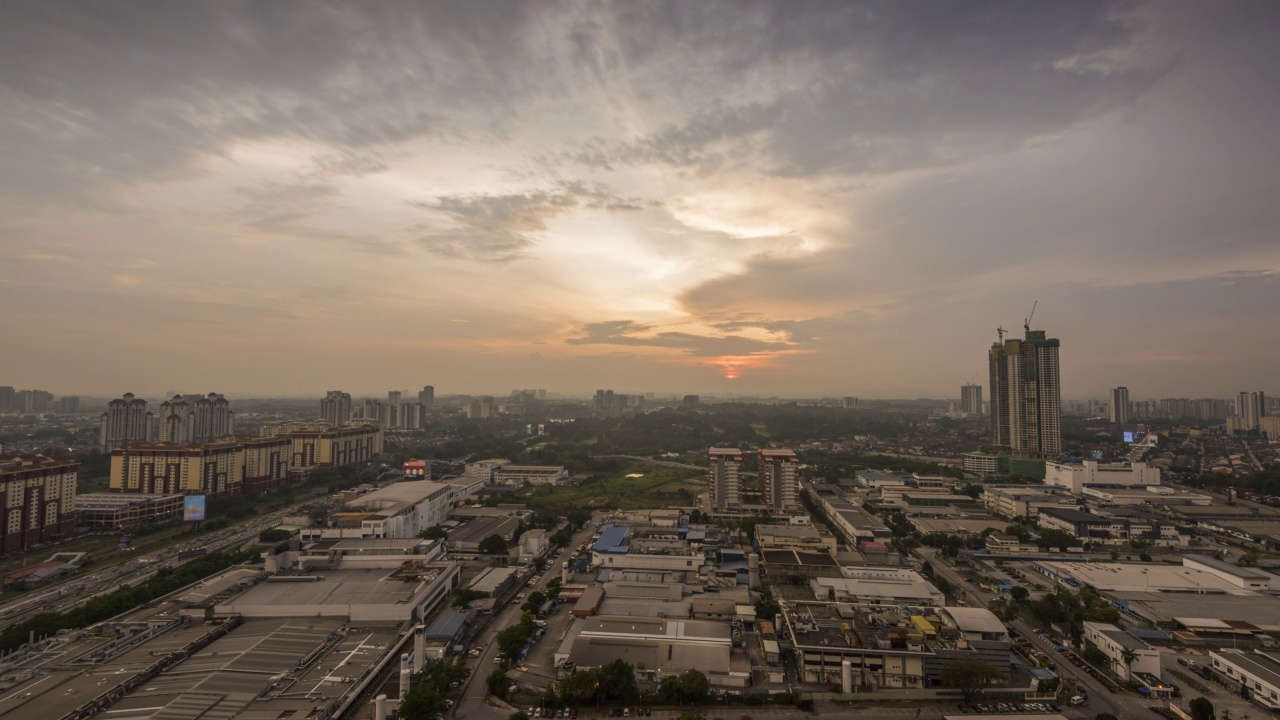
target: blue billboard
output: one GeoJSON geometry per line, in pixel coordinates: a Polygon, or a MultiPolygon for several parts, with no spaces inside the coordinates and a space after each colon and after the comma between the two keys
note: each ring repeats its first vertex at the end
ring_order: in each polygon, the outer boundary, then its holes
{"type": "Polygon", "coordinates": [[[203,521],[205,518],[206,502],[206,496],[202,495],[189,495],[184,498],[183,521],[203,521]]]}
{"type": "Polygon", "coordinates": [[[1134,433],[1131,431],[1123,431],[1123,439],[1125,443],[1134,443],[1134,433]]]}

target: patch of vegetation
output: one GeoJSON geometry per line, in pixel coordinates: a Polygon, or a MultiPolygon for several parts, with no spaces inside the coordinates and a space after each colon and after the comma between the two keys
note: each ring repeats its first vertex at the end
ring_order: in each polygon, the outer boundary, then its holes
{"type": "Polygon", "coordinates": [[[25,621],[4,629],[0,634],[0,651],[13,651],[26,643],[32,630],[37,637],[54,635],[58,630],[80,628],[103,621],[161,597],[182,587],[203,579],[234,565],[255,557],[256,553],[241,553],[213,553],[172,568],[164,568],[137,587],[125,585],[110,593],[92,599],[80,606],[64,613],[49,612],[39,614],[25,621]]]}

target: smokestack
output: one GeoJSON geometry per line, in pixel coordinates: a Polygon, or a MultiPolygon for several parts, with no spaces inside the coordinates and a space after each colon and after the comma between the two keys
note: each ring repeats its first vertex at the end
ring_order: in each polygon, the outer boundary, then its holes
{"type": "Polygon", "coordinates": [[[375,720],[387,720],[387,696],[384,694],[379,694],[375,700],[375,720]]]}
{"type": "Polygon", "coordinates": [[[414,668],[419,670],[425,667],[425,625],[417,625],[414,630],[414,668]]]}
{"type": "Polygon", "coordinates": [[[569,580],[569,570],[570,566],[569,562],[562,562],[561,582],[562,586],[568,584],[569,580]]]}
{"type": "Polygon", "coordinates": [[[759,588],[759,554],[752,553],[747,556],[748,562],[748,587],[753,590],[759,588]]]}
{"type": "Polygon", "coordinates": [[[402,653],[400,660],[400,677],[399,700],[402,704],[407,696],[410,684],[410,671],[409,667],[410,657],[409,653],[402,653]]]}
{"type": "Polygon", "coordinates": [[[852,666],[850,660],[843,660],[841,664],[842,690],[843,693],[848,694],[852,692],[852,666]]]}

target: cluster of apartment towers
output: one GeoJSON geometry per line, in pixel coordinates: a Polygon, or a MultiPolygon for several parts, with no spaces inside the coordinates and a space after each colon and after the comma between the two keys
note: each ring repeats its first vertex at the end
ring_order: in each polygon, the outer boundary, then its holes
{"type": "Polygon", "coordinates": [[[161,403],[157,412],[150,411],[147,401],[127,392],[122,398],[110,401],[107,411],[100,416],[100,445],[105,452],[131,442],[163,442],[183,444],[201,444],[211,442],[216,438],[233,433],[235,415],[228,402],[221,394],[211,393],[191,401],[178,394],[161,403]]]}
{"type": "MultiPolygon", "coordinates": [[[[790,514],[801,512],[799,486],[799,461],[796,453],[788,449],[763,449],[757,451],[759,491],[763,505],[772,514],[790,514]]],[[[735,448],[710,448],[709,453],[709,504],[713,511],[724,512],[736,512],[744,509],[742,485],[742,468],[745,451],[735,448]]]]}

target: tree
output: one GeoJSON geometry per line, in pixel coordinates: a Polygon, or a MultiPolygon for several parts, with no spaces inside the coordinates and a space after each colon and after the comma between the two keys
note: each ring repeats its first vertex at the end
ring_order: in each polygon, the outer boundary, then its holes
{"type": "Polygon", "coordinates": [[[446,529],[441,526],[437,525],[426,529],[419,533],[419,537],[423,539],[447,540],[448,534],[446,529]]]}
{"type": "Polygon", "coordinates": [[[1107,656],[1103,651],[1096,647],[1090,647],[1083,650],[1082,657],[1088,662],[1096,666],[1106,666],[1110,663],[1107,656]]]}
{"type": "Polygon", "coordinates": [[[689,518],[689,524],[696,524],[701,523],[703,519],[701,511],[697,509],[691,511],[689,518]]]}
{"type": "Polygon", "coordinates": [[[1131,666],[1137,659],[1136,653],[1131,649],[1126,648],[1122,652],[1120,658],[1126,668],[1126,676],[1131,678],[1132,676],[1131,666]]]}
{"type": "Polygon", "coordinates": [[[664,678],[659,685],[659,694],[669,701],[681,705],[686,704],[695,705],[702,704],[709,694],[710,688],[709,681],[703,673],[695,669],[691,669],[681,674],[664,678]]]}
{"type": "Polygon", "coordinates": [[[288,540],[293,536],[290,531],[279,529],[266,529],[259,533],[259,541],[266,543],[276,543],[288,540]]]}
{"type": "Polygon", "coordinates": [[[972,659],[949,660],[943,667],[940,676],[943,686],[960,690],[964,697],[965,704],[972,704],[974,697],[992,682],[1004,678],[999,669],[993,664],[982,660],[972,659]]]}
{"type": "Polygon", "coordinates": [[[495,533],[488,536],[479,542],[479,552],[486,554],[507,554],[507,545],[502,536],[495,533]]]}
{"type": "Polygon", "coordinates": [[[1095,720],[1118,720],[1115,716],[1109,713],[1100,713],[1095,716],[1095,720]]]}
{"type": "Polygon", "coordinates": [[[509,720],[529,720],[528,716],[525,712],[521,710],[511,714],[509,717],[509,720]]]}
{"type": "Polygon", "coordinates": [[[547,562],[545,558],[541,557],[536,557],[532,563],[532,567],[535,573],[541,573],[545,571],[547,566],[547,562]]]}
{"type": "Polygon", "coordinates": [[[1192,720],[1216,720],[1216,715],[1214,707],[1211,701],[1203,697],[1198,697],[1191,700],[1188,706],[1192,720]]]}
{"type": "Polygon", "coordinates": [[[619,659],[613,661],[601,668],[601,684],[606,692],[606,700],[621,703],[628,703],[633,702],[639,697],[639,693],[633,667],[628,663],[619,659]]]}
{"type": "Polygon", "coordinates": [[[1010,595],[1016,603],[1021,603],[1026,602],[1030,596],[1030,592],[1025,587],[1019,586],[1013,586],[1010,591],[1010,595]]]}
{"type": "Polygon", "coordinates": [[[504,629],[497,634],[496,639],[500,653],[509,660],[514,660],[522,649],[529,636],[527,628],[521,623],[504,629]]]}

